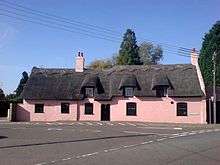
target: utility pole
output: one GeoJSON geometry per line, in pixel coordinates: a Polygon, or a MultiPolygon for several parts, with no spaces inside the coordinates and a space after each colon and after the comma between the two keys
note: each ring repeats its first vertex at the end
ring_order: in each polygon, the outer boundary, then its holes
{"type": "Polygon", "coordinates": [[[213,112],[214,124],[216,124],[216,52],[214,52],[213,55],[213,112]]]}

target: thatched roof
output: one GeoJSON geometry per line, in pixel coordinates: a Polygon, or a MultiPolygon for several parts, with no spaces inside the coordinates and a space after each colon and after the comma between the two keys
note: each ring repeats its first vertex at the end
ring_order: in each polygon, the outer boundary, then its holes
{"type": "Polygon", "coordinates": [[[173,87],[167,75],[163,71],[161,72],[160,72],[154,75],[152,79],[152,90],[154,90],[159,87],[165,87],[173,89],[173,87]]]}
{"type": "Polygon", "coordinates": [[[140,87],[137,80],[135,75],[131,74],[126,74],[122,76],[121,81],[119,87],[119,89],[122,89],[124,87],[131,87],[140,89],[140,87]]]}
{"type": "Polygon", "coordinates": [[[98,100],[109,100],[115,96],[123,96],[123,91],[121,87],[126,85],[133,86],[139,86],[139,88],[134,88],[134,95],[137,96],[155,97],[156,95],[155,90],[151,90],[154,82],[153,79],[161,72],[166,75],[165,81],[163,76],[162,81],[156,81],[157,83],[165,85],[172,84],[172,89],[168,90],[168,95],[171,97],[200,97],[204,95],[201,90],[195,66],[188,64],[177,64],[175,65],[161,65],[139,66],[116,66],[110,69],[100,71],[87,69],[83,72],[77,72],[73,69],[52,69],[38,68],[34,67],[31,74],[29,79],[24,89],[23,96],[24,99],[37,100],[43,100],[47,99],[52,100],[74,100],[83,99],[82,89],[85,85],[92,86],[96,88],[102,88],[104,91],[95,90],[94,97],[98,100]]]}

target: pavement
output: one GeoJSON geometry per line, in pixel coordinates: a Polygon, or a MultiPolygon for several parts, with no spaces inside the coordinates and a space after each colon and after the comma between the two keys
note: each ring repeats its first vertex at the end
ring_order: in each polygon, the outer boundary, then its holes
{"type": "Polygon", "coordinates": [[[204,125],[182,124],[149,123],[135,122],[93,122],[89,121],[87,122],[0,122],[0,165],[48,165],[52,164],[59,165],[110,165],[114,164],[119,165],[141,165],[146,164],[151,165],[162,165],[166,164],[173,165],[192,165],[196,164],[205,165],[220,165],[220,125],[204,125]]]}

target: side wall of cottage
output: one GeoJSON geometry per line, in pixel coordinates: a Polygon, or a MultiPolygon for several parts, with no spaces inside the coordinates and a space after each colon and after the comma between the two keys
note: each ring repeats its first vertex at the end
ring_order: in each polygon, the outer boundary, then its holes
{"type": "Polygon", "coordinates": [[[140,98],[135,97],[131,98],[118,97],[111,100],[113,101],[96,101],[92,98],[77,102],[65,101],[26,101],[22,104],[18,104],[17,109],[16,117],[18,121],[57,121],[61,120],[76,121],[77,119],[81,121],[101,121],[101,104],[110,104],[110,121],[133,121],[156,122],[179,123],[206,123],[206,101],[201,98],[171,98],[167,97],[161,98],[156,98],[154,97],[150,98],[146,97],[140,98]],[[126,102],[132,102],[136,103],[137,107],[137,116],[126,116],[126,102]],[[177,103],[182,102],[187,103],[187,116],[177,116],[177,103]],[[61,114],[61,102],[66,102],[70,103],[70,114],[61,114]],[[44,103],[44,113],[34,113],[34,107],[36,103],[44,103]],[[93,103],[93,114],[89,115],[85,113],[85,103],[93,103]]]}
{"type": "Polygon", "coordinates": [[[24,100],[23,103],[24,104],[18,104],[16,110],[16,121],[59,121],[63,120],[68,121],[76,121],[77,119],[77,102],[71,101],[29,101],[24,100]],[[61,102],[64,103],[70,103],[69,106],[69,114],[62,114],[61,111],[61,102]],[[44,113],[35,113],[35,104],[44,104],[44,113]]]}

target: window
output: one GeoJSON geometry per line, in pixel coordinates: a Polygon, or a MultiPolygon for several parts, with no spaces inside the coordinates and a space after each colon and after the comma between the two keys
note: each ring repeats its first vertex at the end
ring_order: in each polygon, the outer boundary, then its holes
{"type": "Polygon", "coordinates": [[[127,113],[127,116],[136,116],[136,103],[130,103],[132,102],[126,104],[127,113]]]}
{"type": "Polygon", "coordinates": [[[44,104],[35,104],[35,113],[44,113],[44,104]]]}
{"type": "Polygon", "coordinates": [[[69,112],[69,103],[61,103],[61,113],[68,114],[69,112]]]}
{"type": "Polygon", "coordinates": [[[187,116],[187,103],[177,103],[177,116],[187,116]]]}
{"type": "Polygon", "coordinates": [[[94,95],[94,89],[92,88],[87,88],[89,87],[85,88],[85,96],[88,97],[93,97],[94,95]]]}
{"type": "Polygon", "coordinates": [[[93,104],[91,103],[85,103],[85,114],[88,115],[92,115],[93,113],[93,104]]]}
{"type": "Polygon", "coordinates": [[[162,88],[157,88],[156,91],[156,96],[159,97],[163,97],[167,96],[167,88],[160,87],[162,88]]]}
{"type": "Polygon", "coordinates": [[[134,93],[134,89],[131,87],[125,87],[124,90],[124,95],[127,97],[133,97],[134,93]]]}

